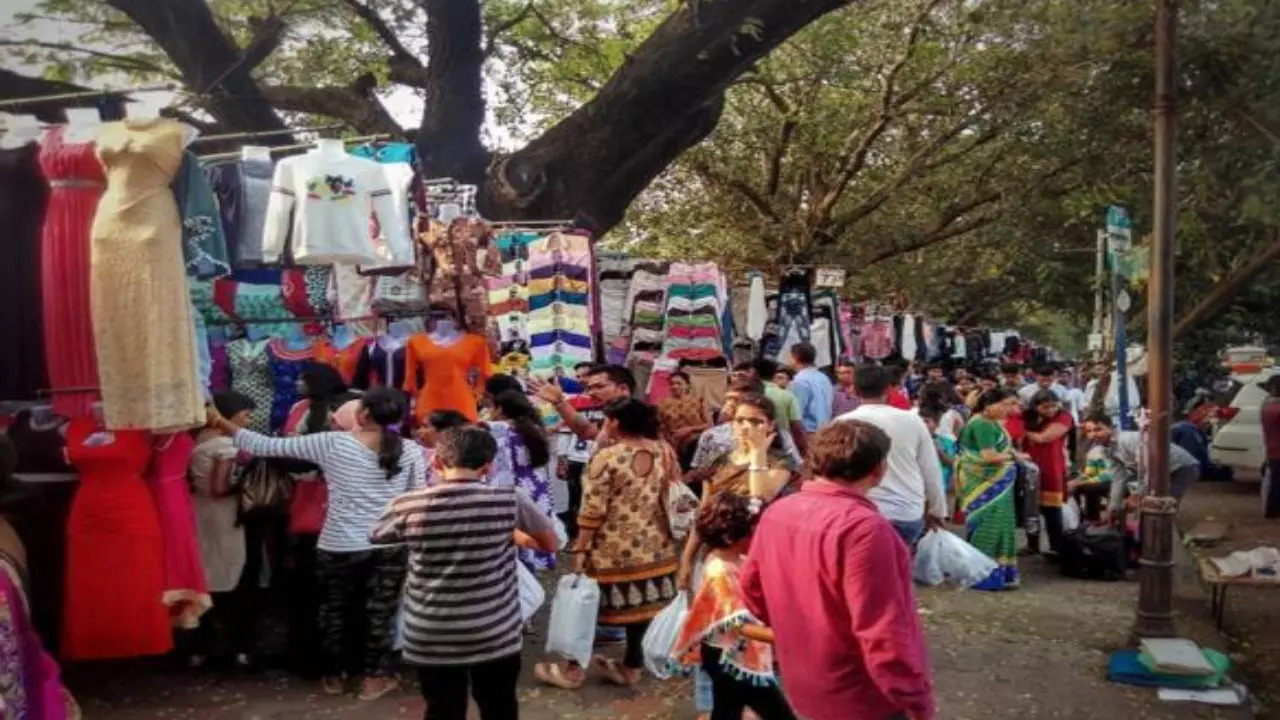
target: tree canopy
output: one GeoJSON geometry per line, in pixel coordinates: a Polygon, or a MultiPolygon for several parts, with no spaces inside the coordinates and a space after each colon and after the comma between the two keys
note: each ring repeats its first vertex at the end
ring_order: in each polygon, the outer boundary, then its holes
{"type": "MultiPolygon", "coordinates": [[[[863,297],[905,296],[914,307],[962,322],[1040,324],[1049,335],[1082,337],[1092,307],[1094,238],[1106,204],[1126,204],[1141,235],[1151,222],[1152,4],[1025,0],[277,0],[41,0],[25,28],[53,20],[81,30],[75,43],[36,42],[22,25],[0,41],[10,58],[44,69],[40,78],[0,70],[0,98],[104,81],[174,82],[184,89],[169,112],[213,132],[261,130],[336,120],[357,131],[403,133],[418,142],[427,172],[482,184],[482,208],[493,218],[572,218],[617,243],[669,257],[712,258],[731,268],[830,263],[849,269],[848,291],[863,297]],[[385,103],[392,94],[417,96],[424,108],[416,123],[401,128],[385,103]]],[[[1270,295],[1280,242],[1275,163],[1280,147],[1279,6],[1248,0],[1186,0],[1181,3],[1179,176],[1180,214],[1177,290],[1180,336],[1202,345],[1273,329],[1258,307],[1270,295]]]]}

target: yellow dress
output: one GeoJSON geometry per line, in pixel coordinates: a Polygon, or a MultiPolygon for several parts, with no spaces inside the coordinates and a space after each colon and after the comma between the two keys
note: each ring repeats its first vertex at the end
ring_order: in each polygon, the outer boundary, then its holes
{"type": "Polygon", "coordinates": [[[103,125],[96,142],[97,153],[106,171],[107,189],[99,202],[91,233],[91,307],[105,421],[109,429],[190,427],[204,421],[202,389],[197,374],[193,325],[183,258],[181,221],[170,183],[180,166],[187,139],[185,125],[168,119],[128,119],[103,125]]]}

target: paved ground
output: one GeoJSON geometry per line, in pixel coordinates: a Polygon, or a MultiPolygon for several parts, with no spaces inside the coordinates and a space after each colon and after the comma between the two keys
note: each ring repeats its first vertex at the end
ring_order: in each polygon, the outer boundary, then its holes
{"type": "MultiPolygon", "coordinates": [[[[999,594],[930,590],[919,594],[934,663],[940,719],[953,720],[1035,717],[1101,720],[1244,718],[1253,716],[1247,711],[1222,712],[1199,706],[1162,704],[1152,691],[1110,685],[1102,676],[1108,651],[1126,642],[1137,584],[1068,581],[1047,570],[1038,558],[1023,563],[1028,576],[1022,590],[999,594]]],[[[317,684],[279,672],[242,676],[169,670],[158,664],[82,666],[68,669],[69,682],[84,706],[85,717],[119,720],[279,720],[321,718],[372,720],[421,717],[423,704],[411,688],[376,703],[320,696],[317,684]]],[[[693,719],[690,681],[646,681],[631,691],[592,682],[579,694],[533,686],[530,670],[542,638],[535,636],[528,645],[522,687],[522,717],[526,720],[693,719]]],[[[1178,595],[1181,628],[1205,644],[1224,649],[1208,622],[1204,595],[1185,573],[1178,595]]],[[[1261,672],[1274,675],[1274,665],[1264,665],[1261,672]]]]}

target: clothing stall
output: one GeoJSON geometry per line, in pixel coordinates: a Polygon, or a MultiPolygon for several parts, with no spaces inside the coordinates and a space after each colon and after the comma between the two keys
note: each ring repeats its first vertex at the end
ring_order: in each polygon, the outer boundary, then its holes
{"type": "Polygon", "coordinates": [[[46,126],[24,116],[6,116],[0,141],[1,219],[10,230],[0,285],[7,294],[0,338],[7,343],[0,380],[0,421],[18,453],[18,482],[54,500],[26,542],[40,546],[31,574],[41,635],[66,660],[107,659],[164,654],[173,647],[173,627],[194,628],[210,604],[186,481],[192,429],[203,425],[208,397],[232,388],[256,400],[253,429],[281,433],[298,397],[297,379],[310,362],[333,365],[352,388],[398,387],[412,398],[411,424],[435,410],[453,409],[473,417],[484,382],[495,369],[544,376],[571,375],[574,364],[595,359],[599,348],[598,278],[592,238],[567,222],[489,223],[476,212],[476,186],[422,174],[413,145],[387,136],[331,137],[341,126],[205,136],[175,119],[111,116],[69,109],[67,123],[46,126]],[[267,145],[288,135],[313,138],[306,143],[267,145]]]}

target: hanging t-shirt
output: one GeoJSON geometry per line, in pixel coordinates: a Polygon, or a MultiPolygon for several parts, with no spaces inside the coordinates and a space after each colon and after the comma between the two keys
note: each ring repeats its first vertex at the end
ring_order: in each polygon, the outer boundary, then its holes
{"type": "Polygon", "coordinates": [[[293,262],[305,264],[377,264],[389,261],[412,265],[413,251],[406,218],[398,211],[386,174],[378,163],[354,156],[313,152],[280,160],[275,169],[262,242],[264,262],[277,262],[285,250],[286,240],[291,237],[293,262]],[[376,218],[392,258],[380,257],[370,235],[369,224],[371,215],[376,218]]]}

